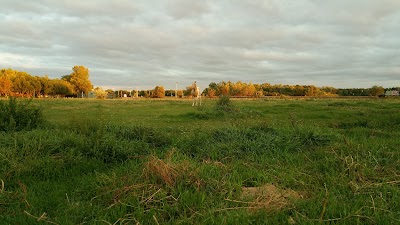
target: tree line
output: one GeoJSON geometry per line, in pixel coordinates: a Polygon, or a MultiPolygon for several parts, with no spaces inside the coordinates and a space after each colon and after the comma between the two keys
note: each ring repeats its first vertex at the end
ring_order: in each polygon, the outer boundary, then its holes
{"type": "Polygon", "coordinates": [[[59,79],[50,79],[47,75],[43,76],[33,76],[25,72],[11,69],[0,69],[0,96],[10,96],[29,97],[52,96],[79,96],[90,91],[93,87],[89,79],[89,69],[83,66],[73,66],[71,74],[63,76],[59,79]]]}
{"type": "Polygon", "coordinates": [[[386,90],[399,90],[399,87],[388,88],[386,89],[381,86],[374,86],[370,88],[349,88],[345,89],[326,86],[322,87],[317,87],[313,85],[288,85],[264,83],[260,84],[247,83],[239,81],[235,83],[230,81],[227,82],[223,81],[218,83],[213,82],[203,91],[203,95],[211,97],[224,95],[246,97],[276,96],[328,96],[332,97],[337,96],[376,96],[383,95],[386,90]]]}
{"type": "MultiPolygon", "coordinates": [[[[27,73],[11,69],[0,69],[0,96],[13,96],[30,97],[53,96],[64,96],[79,97],[88,96],[89,91],[93,92],[97,98],[118,97],[147,97],[152,98],[179,97],[190,96],[191,86],[187,86],[185,90],[165,90],[163,86],[157,86],[153,89],[149,90],[113,90],[109,89],[104,91],[101,87],[94,88],[89,78],[89,69],[83,66],[73,66],[71,74],[65,75],[58,79],[50,79],[47,75],[43,76],[33,76],[27,73]]],[[[378,96],[382,95],[389,90],[400,90],[399,86],[385,89],[381,86],[374,86],[370,88],[337,88],[325,86],[323,87],[317,87],[313,85],[293,85],[273,84],[267,83],[257,84],[242,82],[221,81],[220,83],[212,82],[203,91],[201,95],[211,97],[221,96],[248,97],[277,96],[326,96],[330,97],[339,96],[378,96]]]]}
{"type": "MultiPolygon", "coordinates": [[[[218,83],[213,82],[209,84],[209,86],[203,90],[202,95],[211,98],[219,96],[248,97],[277,96],[305,96],[322,97],[351,96],[379,96],[384,95],[385,91],[390,90],[400,90],[400,87],[386,88],[386,89],[381,86],[374,86],[370,88],[337,88],[325,86],[323,87],[317,87],[313,85],[288,85],[264,83],[260,84],[247,83],[239,81],[235,83],[230,81],[227,82],[223,81],[218,83]]],[[[164,90],[164,86],[157,86],[151,90],[142,90],[138,92],[135,90],[130,91],[126,90],[119,90],[115,91],[111,90],[105,90],[109,93],[114,93],[115,96],[123,97],[121,96],[125,95],[128,97],[145,97],[154,98],[173,97],[175,96],[179,97],[190,96],[191,90],[191,86],[187,86],[185,90],[164,90]]]]}

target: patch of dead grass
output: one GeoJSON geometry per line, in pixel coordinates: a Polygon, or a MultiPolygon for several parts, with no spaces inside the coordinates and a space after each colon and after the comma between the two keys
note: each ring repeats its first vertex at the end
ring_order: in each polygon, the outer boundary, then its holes
{"type": "Polygon", "coordinates": [[[149,160],[144,164],[143,175],[147,180],[155,179],[158,184],[164,184],[168,186],[173,187],[179,182],[181,182],[194,185],[198,190],[202,184],[202,180],[197,177],[197,170],[193,166],[188,160],[184,160],[179,162],[173,162],[172,157],[173,151],[167,153],[165,159],[161,159],[153,155],[149,157],[149,160]]]}
{"type": "Polygon", "coordinates": [[[154,178],[158,181],[164,183],[169,186],[174,186],[176,182],[179,175],[177,171],[175,166],[170,163],[164,161],[160,159],[155,156],[150,156],[149,160],[145,164],[143,171],[144,176],[148,179],[154,178]]]}
{"type": "Polygon", "coordinates": [[[248,204],[248,208],[251,210],[261,210],[274,211],[278,211],[291,206],[293,201],[297,200],[304,197],[295,191],[290,189],[282,189],[272,184],[266,184],[259,187],[242,187],[242,193],[240,197],[241,201],[235,201],[240,202],[248,204]]]}

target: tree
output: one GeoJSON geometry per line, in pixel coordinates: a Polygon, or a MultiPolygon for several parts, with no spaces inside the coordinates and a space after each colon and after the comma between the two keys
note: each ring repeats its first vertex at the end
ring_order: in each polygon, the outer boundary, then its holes
{"type": "Polygon", "coordinates": [[[306,96],[317,96],[317,94],[319,90],[318,88],[313,85],[308,85],[310,86],[306,86],[306,96]]]}
{"type": "Polygon", "coordinates": [[[155,98],[164,98],[165,96],[165,91],[163,86],[156,86],[154,90],[153,91],[152,97],[155,98]]]}
{"type": "Polygon", "coordinates": [[[131,92],[127,90],[116,90],[115,92],[114,90],[114,95],[118,97],[119,98],[128,97],[132,97],[131,94],[131,92]]]}
{"type": "Polygon", "coordinates": [[[75,94],[75,91],[73,86],[68,81],[57,79],[51,81],[52,89],[50,93],[50,94],[54,95],[58,95],[67,96],[75,94]]]}
{"type": "Polygon", "coordinates": [[[111,89],[108,89],[104,91],[107,93],[107,98],[115,98],[116,96],[114,92],[115,91],[111,89]]]}
{"type": "Polygon", "coordinates": [[[32,76],[25,72],[18,72],[14,78],[12,82],[13,82],[12,91],[15,93],[17,93],[22,96],[30,96],[34,94],[35,88],[32,84],[32,76]]]}
{"type": "Polygon", "coordinates": [[[191,96],[192,86],[191,84],[189,87],[188,85],[184,91],[183,90],[183,95],[186,96],[191,96]]]}
{"type": "Polygon", "coordinates": [[[71,75],[64,75],[60,78],[63,80],[69,82],[71,81],[71,75]]]}
{"type": "Polygon", "coordinates": [[[305,87],[298,85],[296,85],[293,90],[293,95],[296,96],[305,96],[306,94],[306,89],[303,88],[305,87]]]}
{"type": "Polygon", "coordinates": [[[183,94],[184,94],[183,90],[178,90],[177,93],[178,98],[183,98],[183,94]]]}
{"type": "Polygon", "coordinates": [[[8,79],[8,78],[4,76],[0,76],[0,96],[7,96],[11,94],[12,92],[12,83],[11,79],[8,79]]]}
{"type": "Polygon", "coordinates": [[[145,97],[145,95],[146,91],[142,90],[140,90],[138,94],[138,97],[145,97]]]}
{"type": "Polygon", "coordinates": [[[256,94],[256,89],[252,83],[251,82],[248,86],[245,82],[242,86],[241,92],[243,96],[249,96],[247,97],[255,96],[256,94]]]}
{"type": "Polygon", "coordinates": [[[215,95],[216,91],[213,89],[209,89],[208,92],[208,97],[211,98],[215,97],[215,95]]]}
{"type": "Polygon", "coordinates": [[[212,82],[209,84],[209,88],[215,90],[219,89],[218,88],[218,85],[214,82],[212,82]]]}
{"type": "Polygon", "coordinates": [[[242,91],[244,84],[240,81],[239,80],[236,84],[232,83],[230,83],[230,94],[233,96],[239,96],[243,95],[242,91]]]}
{"type": "Polygon", "coordinates": [[[138,96],[138,91],[136,90],[132,90],[131,93],[131,97],[133,97],[137,98],[138,96]]]}
{"type": "Polygon", "coordinates": [[[96,93],[96,98],[99,99],[105,99],[107,96],[107,92],[102,89],[103,88],[97,87],[94,89],[95,95],[96,93]]]}
{"type": "Polygon", "coordinates": [[[165,96],[170,96],[171,97],[175,96],[175,90],[169,89],[171,90],[165,90],[165,96]]]}
{"type": "Polygon", "coordinates": [[[92,85],[89,79],[89,69],[83,66],[75,66],[72,68],[73,72],[68,76],[65,76],[62,78],[70,82],[74,87],[75,92],[79,95],[79,93],[84,92],[88,93],[87,92],[92,89],[92,85]]]}
{"type": "Polygon", "coordinates": [[[39,96],[40,96],[40,95],[42,91],[42,87],[39,77],[35,76],[36,77],[31,76],[30,78],[30,82],[33,89],[33,95],[34,97],[39,96]]]}
{"type": "Polygon", "coordinates": [[[378,86],[376,85],[372,87],[371,86],[369,93],[372,96],[376,96],[383,95],[385,92],[384,88],[382,86],[378,86]]]}
{"type": "Polygon", "coordinates": [[[14,71],[10,69],[2,69],[0,72],[0,96],[7,96],[12,94],[12,85],[13,87],[12,79],[15,75],[15,71],[14,71]]]}
{"type": "Polygon", "coordinates": [[[227,82],[222,82],[218,84],[219,88],[218,93],[218,95],[222,95],[226,96],[230,95],[230,87],[229,83],[231,82],[225,83],[227,82]]]}
{"type": "Polygon", "coordinates": [[[41,94],[45,96],[50,94],[52,91],[52,82],[50,81],[53,81],[49,79],[47,75],[43,76],[45,77],[36,77],[40,83],[41,87],[41,94]]]}

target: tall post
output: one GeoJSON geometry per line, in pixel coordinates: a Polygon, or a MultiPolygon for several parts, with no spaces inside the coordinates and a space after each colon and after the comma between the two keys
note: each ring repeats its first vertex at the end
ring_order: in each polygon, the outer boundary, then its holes
{"type": "Polygon", "coordinates": [[[177,88],[178,82],[176,82],[175,95],[176,99],[177,97],[177,88]]]}

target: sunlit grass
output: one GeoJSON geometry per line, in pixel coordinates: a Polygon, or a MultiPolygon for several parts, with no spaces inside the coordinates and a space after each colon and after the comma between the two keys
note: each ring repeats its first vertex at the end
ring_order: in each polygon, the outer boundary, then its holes
{"type": "Polygon", "coordinates": [[[251,224],[313,224],[319,223],[352,224],[397,224],[400,219],[400,165],[400,153],[398,149],[398,140],[400,136],[400,101],[396,99],[382,101],[378,99],[346,100],[296,100],[284,99],[232,100],[232,110],[218,110],[216,99],[206,99],[201,107],[192,107],[189,100],[97,100],[75,99],[45,99],[31,103],[43,106],[43,113],[49,124],[44,128],[18,132],[0,132],[0,220],[7,224],[35,224],[39,221],[60,224],[251,224]]]}

